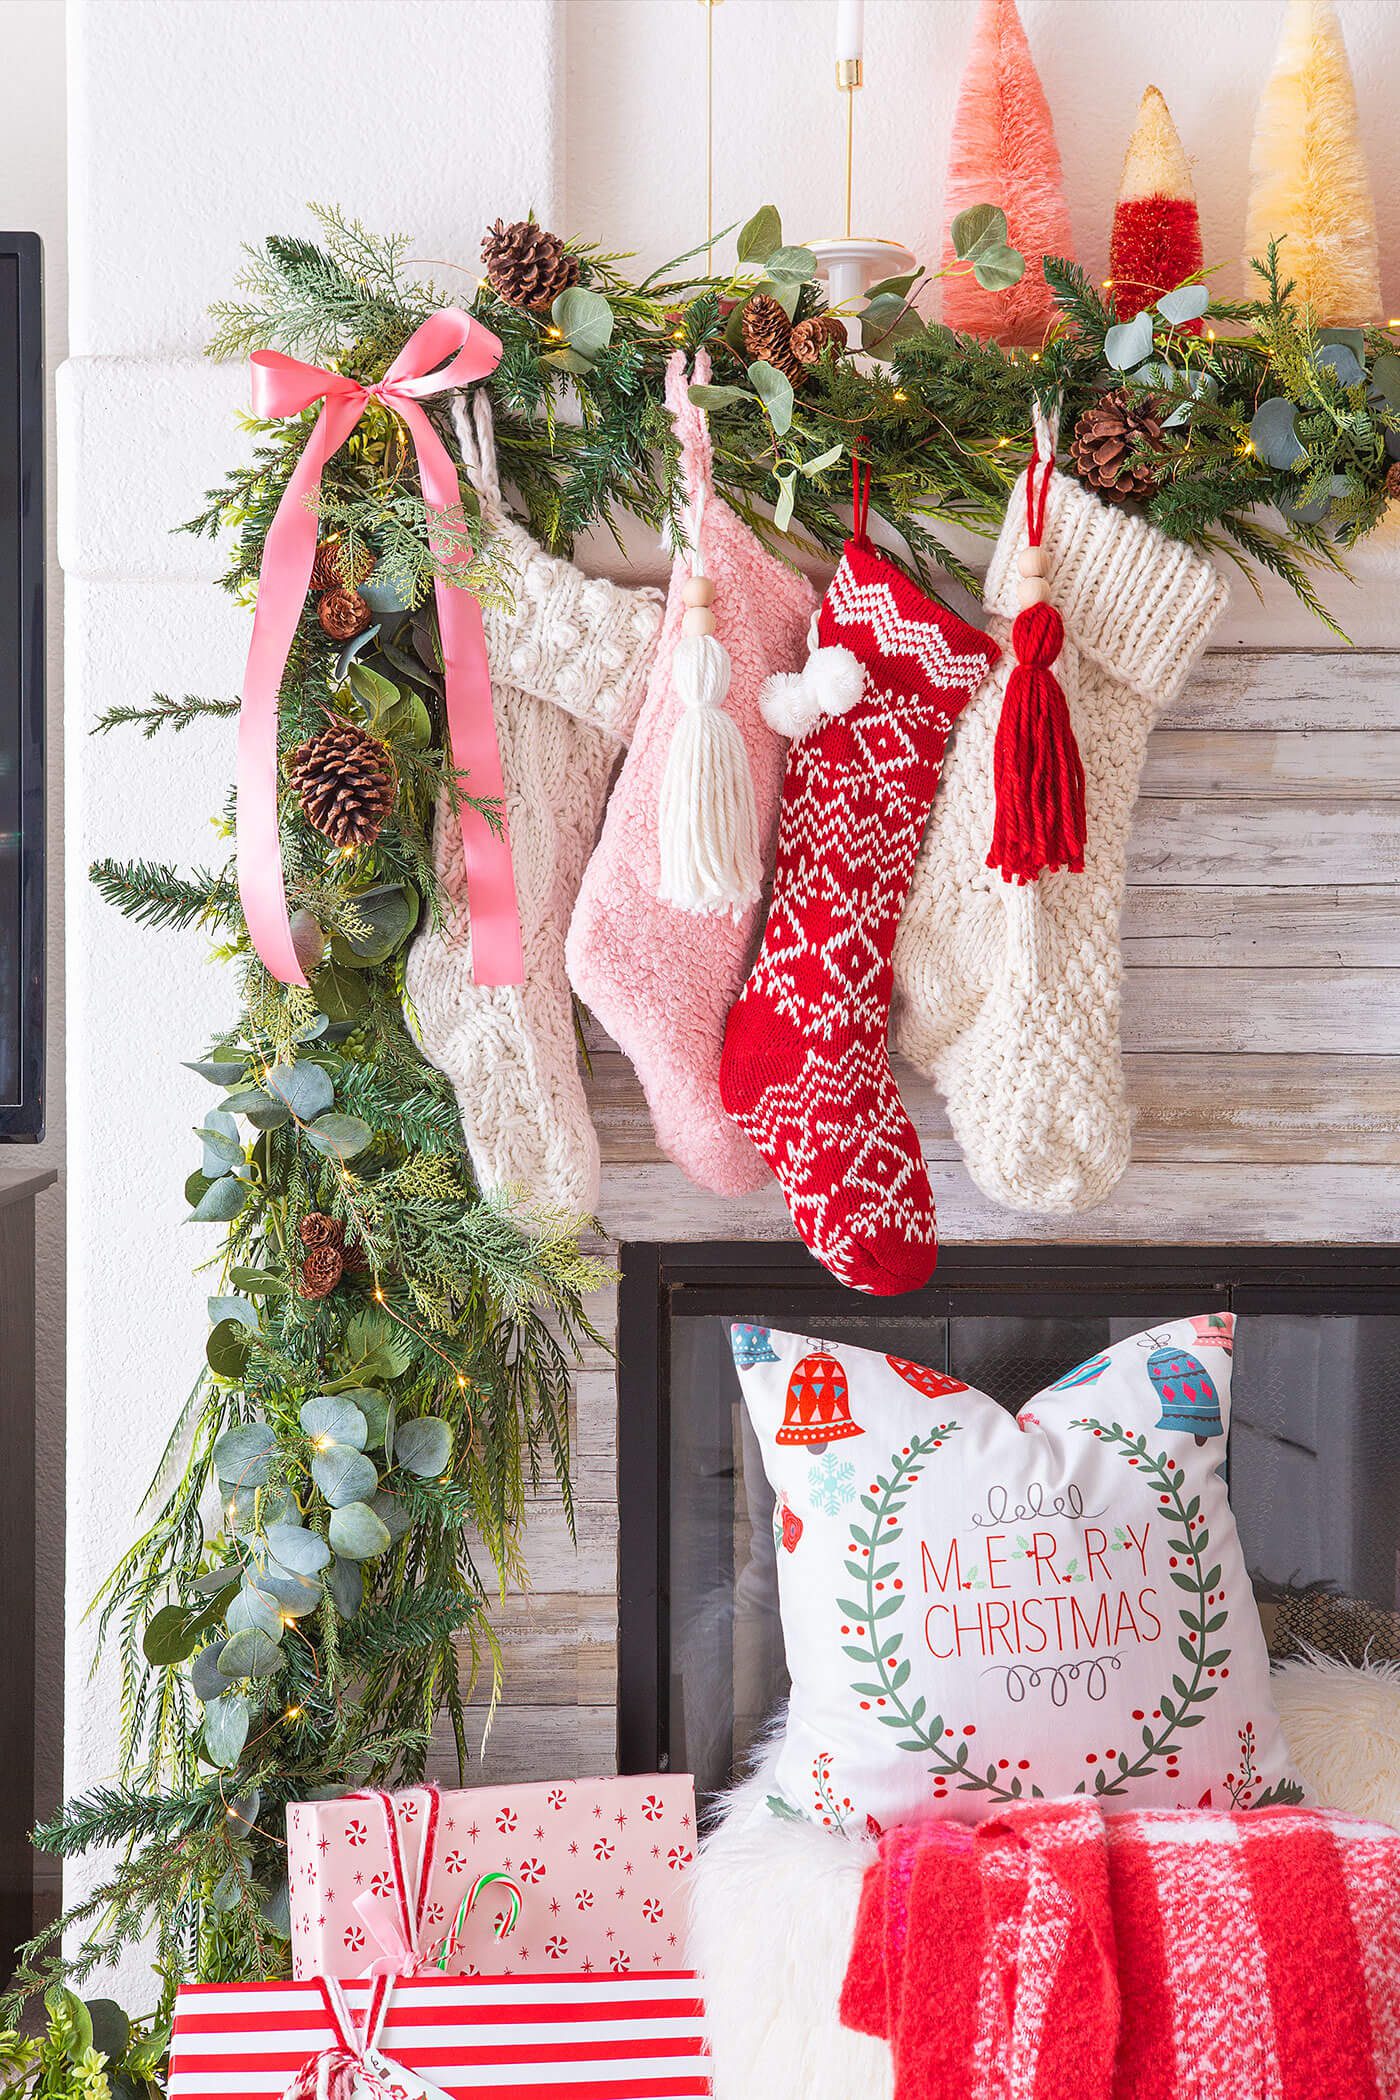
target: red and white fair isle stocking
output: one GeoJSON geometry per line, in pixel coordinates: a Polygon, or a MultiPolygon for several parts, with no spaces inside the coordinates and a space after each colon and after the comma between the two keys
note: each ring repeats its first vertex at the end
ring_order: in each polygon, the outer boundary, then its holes
{"type": "Polygon", "coordinates": [[[768,681],[764,710],[773,726],[793,737],[786,761],[772,901],[760,954],[728,1021],[720,1075],[722,1101],[779,1178],[796,1229],[816,1257],[845,1285],[888,1295],[920,1287],[933,1272],[937,1248],[934,1203],[917,1135],[903,1107],[889,1063],[887,1043],[894,939],[954,718],[999,656],[997,645],[926,596],[868,543],[860,515],[818,616],[818,646],[802,675],[768,681]]]}

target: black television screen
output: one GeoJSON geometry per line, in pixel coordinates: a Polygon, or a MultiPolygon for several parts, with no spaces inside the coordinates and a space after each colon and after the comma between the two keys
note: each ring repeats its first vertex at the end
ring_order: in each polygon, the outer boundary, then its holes
{"type": "Polygon", "coordinates": [[[0,1142],[34,1142],[44,1131],[44,737],[45,643],[42,250],[37,234],[0,232],[0,1142]]]}

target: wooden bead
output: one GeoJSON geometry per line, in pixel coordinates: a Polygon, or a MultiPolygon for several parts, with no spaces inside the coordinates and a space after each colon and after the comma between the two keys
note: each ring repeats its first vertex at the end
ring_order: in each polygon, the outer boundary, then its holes
{"type": "Polygon", "coordinates": [[[716,618],[712,610],[707,606],[698,605],[688,607],[683,616],[682,625],[682,633],[687,636],[700,635],[713,635],[716,631],[716,618]]]}
{"type": "Polygon", "coordinates": [[[1020,607],[1024,608],[1040,603],[1049,603],[1051,596],[1051,589],[1047,580],[1040,576],[1028,576],[1023,579],[1020,585],[1019,596],[1020,607]]]}
{"type": "Polygon", "coordinates": [[[708,607],[713,603],[715,594],[714,580],[707,576],[692,576],[683,584],[682,595],[683,603],[688,607],[708,607]]]}
{"type": "Polygon", "coordinates": [[[1026,578],[1042,576],[1046,574],[1047,567],[1044,549],[1039,546],[1028,546],[1021,551],[1018,560],[1019,575],[1026,578]]]}

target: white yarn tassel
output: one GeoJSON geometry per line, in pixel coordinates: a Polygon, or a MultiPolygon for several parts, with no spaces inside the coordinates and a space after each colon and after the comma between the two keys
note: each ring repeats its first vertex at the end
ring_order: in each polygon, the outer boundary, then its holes
{"type": "Polygon", "coordinates": [[[660,790],[659,816],[660,898],[695,913],[739,912],[759,900],[762,878],[756,805],[747,751],[741,731],[724,706],[732,672],[728,652],[713,634],[682,634],[673,654],[673,675],[682,710],[673,733],[660,790]]]}

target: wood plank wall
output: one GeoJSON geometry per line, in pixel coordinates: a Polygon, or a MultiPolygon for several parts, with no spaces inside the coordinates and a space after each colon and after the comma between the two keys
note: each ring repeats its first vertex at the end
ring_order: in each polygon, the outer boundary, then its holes
{"type": "MultiPolygon", "coordinates": [[[[1125,922],[1125,1062],[1137,1119],[1133,1166],[1108,1204],[1073,1220],[1024,1219],[988,1203],[967,1179],[934,1090],[896,1059],[904,1097],[923,1137],[945,1240],[1023,1238],[1104,1241],[1390,1241],[1400,1230],[1400,652],[1219,653],[1208,657],[1153,739],[1132,837],[1125,922]]],[[[556,1495],[541,1498],[526,1539],[534,1594],[509,1600],[499,1620],[506,1641],[506,1692],[478,1778],[516,1778],[609,1770],[613,1764],[616,1606],[615,1394],[609,1357],[595,1351],[577,1383],[578,1549],[570,1544],[556,1495]]],[[[708,1198],[658,1155],[639,1088],[620,1052],[599,1039],[590,1083],[605,1159],[601,1220],[613,1239],[776,1238],[791,1231],[776,1188],[736,1203],[708,1198]]],[[[595,1308],[601,1328],[613,1331],[611,1294],[595,1308]]]]}

